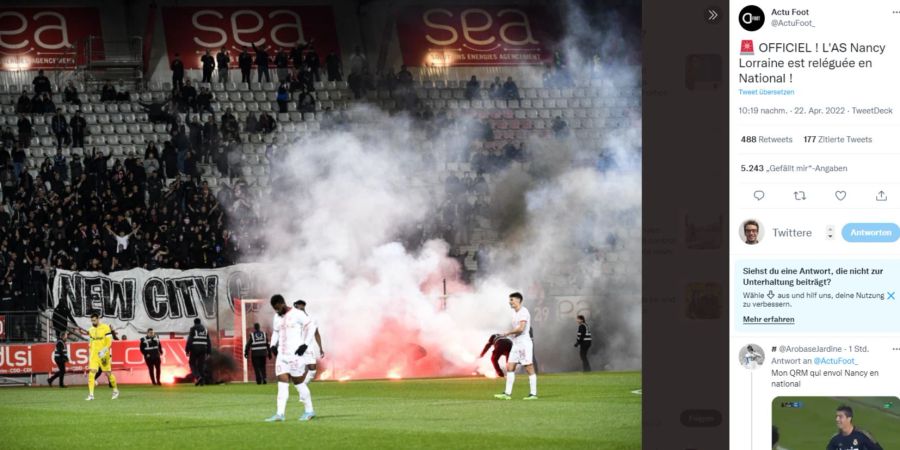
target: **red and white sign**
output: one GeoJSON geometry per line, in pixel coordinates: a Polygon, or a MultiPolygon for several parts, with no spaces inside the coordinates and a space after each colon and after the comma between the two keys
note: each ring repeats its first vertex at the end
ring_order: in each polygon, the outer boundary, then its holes
{"type": "Polygon", "coordinates": [[[274,57],[278,49],[290,50],[299,42],[313,42],[316,51],[322,61],[329,52],[340,53],[333,12],[331,6],[299,6],[239,7],[166,7],[162,9],[169,60],[173,61],[175,53],[179,54],[187,69],[203,67],[199,60],[207,48],[213,56],[224,46],[231,55],[231,67],[237,67],[237,57],[244,47],[251,47],[251,43],[266,49],[274,67],[274,57]]]}
{"type": "Polygon", "coordinates": [[[486,7],[432,7],[412,6],[403,10],[398,19],[397,27],[404,63],[409,66],[439,67],[460,66],[540,65],[552,61],[552,46],[558,27],[550,23],[547,14],[539,8],[494,6],[486,7]]]}
{"type": "MultiPolygon", "coordinates": [[[[56,371],[57,367],[53,358],[56,343],[42,343],[38,344],[0,345],[0,375],[19,376],[34,374],[48,374],[56,371]]],[[[130,340],[126,341],[113,341],[112,346],[112,368],[118,377],[121,370],[124,376],[119,382],[134,383],[149,383],[150,379],[144,359],[141,353],[139,340],[130,340]]],[[[189,359],[185,352],[185,339],[161,339],[160,343],[164,351],[161,360],[161,382],[172,383],[175,377],[184,376],[190,372],[189,359]]],[[[83,373],[89,370],[89,342],[75,342],[68,344],[69,361],[66,366],[68,372],[83,373]]],[[[239,346],[239,342],[234,338],[222,338],[220,342],[220,350],[228,355],[233,352],[232,347],[239,346]]]]}
{"type": "Polygon", "coordinates": [[[6,331],[5,317],[4,315],[0,315],[0,339],[5,338],[5,329],[6,331]]]}
{"type": "Polygon", "coordinates": [[[78,8],[2,7],[0,11],[0,69],[7,70],[64,69],[70,69],[82,61],[77,61],[75,47],[84,43],[85,38],[92,35],[100,38],[95,41],[95,50],[102,50],[102,32],[99,12],[97,8],[78,8]]]}
{"type": "MultiPolygon", "coordinates": [[[[0,346],[0,375],[25,375],[33,373],[50,373],[56,370],[53,354],[55,350],[55,343],[41,343],[28,345],[8,345],[0,346]]],[[[112,362],[113,370],[126,369],[137,370],[145,370],[146,366],[139,347],[140,342],[136,340],[114,341],[112,347],[112,362]]],[[[188,359],[184,351],[185,340],[160,340],[164,353],[162,360],[162,366],[188,366],[188,359]]],[[[75,342],[68,345],[69,362],[66,367],[68,371],[79,372],[88,370],[89,360],[89,342],[75,342]]]]}

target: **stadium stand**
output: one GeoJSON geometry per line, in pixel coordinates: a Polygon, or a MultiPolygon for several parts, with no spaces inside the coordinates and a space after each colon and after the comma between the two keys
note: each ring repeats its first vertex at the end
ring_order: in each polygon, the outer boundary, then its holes
{"type": "MultiPolygon", "coordinates": [[[[458,116],[472,116],[483,126],[483,138],[475,140],[466,159],[433,161],[440,175],[410,180],[420,187],[455,193],[442,207],[437,221],[423,224],[413,242],[434,236],[444,236],[469,274],[488,261],[485,245],[497,240],[489,203],[497,171],[513,164],[527,169],[531,158],[523,143],[532,135],[598,141],[607,130],[624,127],[629,115],[641,108],[638,89],[616,92],[602,79],[581,76],[571,83],[521,81],[514,91],[481,83],[478,88],[468,85],[472,72],[461,70],[437,79],[423,70],[378,76],[365,74],[342,81],[327,81],[325,55],[319,55],[317,81],[292,79],[287,112],[279,112],[275,82],[238,82],[238,70],[231,70],[231,82],[200,83],[200,70],[187,70],[186,77],[200,93],[209,92],[208,105],[196,105],[196,97],[174,87],[169,79],[156,77],[141,85],[105,85],[81,81],[76,73],[51,74],[51,100],[69,123],[77,110],[87,123],[83,147],[72,147],[72,129],[59,150],[51,113],[24,111],[23,91],[32,96],[31,71],[18,73],[19,84],[0,84],[0,141],[0,184],[3,188],[0,215],[0,309],[11,311],[46,310],[48,282],[54,268],[108,272],[135,267],[201,268],[226,266],[258,251],[262,241],[254,233],[253,205],[270,183],[271,168],[287,144],[362,119],[351,114],[354,103],[369,103],[393,114],[405,111],[426,125],[418,138],[425,148],[430,128],[449,126],[458,116]],[[80,104],[66,101],[64,90],[71,80],[80,104]],[[235,223],[228,213],[241,210],[247,213],[231,215],[245,218],[235,223]],[[263,117],[272,117],[273,123],[265,128],[263,117]]],[[[20,324],[17,332],[7,333],[7,340],[47,339],[36,320],[20,324]]],[[[603,257],[614,259],[618,254],[612,251],[603,257]]]]}

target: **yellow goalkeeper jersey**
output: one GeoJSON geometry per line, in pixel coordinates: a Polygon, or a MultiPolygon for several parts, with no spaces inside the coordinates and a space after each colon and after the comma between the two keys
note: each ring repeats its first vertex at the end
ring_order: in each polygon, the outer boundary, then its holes
{"type": "Polygon", "coordinates": [[[91,356],[97,355],[103,349],[111,346],[112,340],[112,332],[110,326],[102,323],[95,327],[93,326],[89,329],[90,341],[90,352],[91,356]]]}

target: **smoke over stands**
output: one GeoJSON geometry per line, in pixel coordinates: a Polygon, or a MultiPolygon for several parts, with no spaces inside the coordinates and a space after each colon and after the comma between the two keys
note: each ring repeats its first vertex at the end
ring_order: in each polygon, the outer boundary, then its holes
{"type": "MultiPolygon", "coordinates": [[[[477,356],[490,334],[511,329],[511,316],[507,295],[521,290],[534,320],[536,355],[542,371],[574,370],[580,367],[575,343],[575,314],[586,314],[595,336],[594,368],[640,369],[640,82],[637,50],[626,43],[637,41],[624,17],[609,12],[595,18],[569,8],[569,36],[563,41],[568,71],[577,85],[599,87],[585,92],[592,102],[585,115],[605,124],[603,137],[535,135],[524,142],[528,162],[515,162],[488,176],[491,232],[471,233],[466,250],[483,243],[489,257],[471,282],[463,282],[462,269],[442,231],[442,212],[447,200],[472,201],[467,193],[445,192],[446,161],[456,161],[482,145],[481,121],[455,109],[447,119],[418,120],[405,113],[390,115],[362,103],[347,112],[347,123],[281,146],[281,159],[274,168],[271,192],[263,193],[258,212],[267,251],[253,259],[271,266],[264,279],[257,280],[263,292],[282,293],[289,301],[304,298],[322,333],[327,362],[320,370],[326,378],[396,378],[493,372],[477,356]],[[445,311],[439,308],[445,278],[449,295],[445,311]]],[[[518,77],[520,85],[539,86],[542,69],[518,77]]]]}

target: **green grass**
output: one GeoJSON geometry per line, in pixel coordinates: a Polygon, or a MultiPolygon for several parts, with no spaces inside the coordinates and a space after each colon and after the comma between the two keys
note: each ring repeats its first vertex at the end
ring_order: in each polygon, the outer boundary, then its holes
{"type": "Polygon", "coordinates": [[[773,424],[779,428],[781,446],[790,450],[822,450],[837,431],[835,423],[835,410],[840,405],[845,404],[853,408],[854,412],[853,422],[861,429],[868,431],[885,449],[900,448],[900,401],[895,397],[869,397],[847,398],[819,397],[778,397],[773,402],[773,424]],[[782,408],[780,403],[790,401],[803,401],[803,408],[782,408]],[[884,403],[893,402],[892,408],[884,409],[884,403]]]}
{"type": "Polygon", "coordinates": [[[292,386],[286,423],[263,423],[275,410],[276,385],[237,384],[197,387],[188,385],[153,387],[123,385],[119,399],[111,401],[109,387],[97,387],[94,402],[86,402],[87,387],[73,386],[67,389],[26,387],[0,389],[0,437],[4,448],[241,448],[450,448],[454,449],[549,448],[641,449],[641,396],[630,392],[640,388],[640,372],[567,374],[538,375],[539,401],[521,401],[527,393],[527,375],[518,375],[512,401],[495,400],[492,395],[502,391],[503,381],[479,378],[384,381],[316,382],[310,384],[317,416],[312,422],[297,422],[303,409],[292,386]]]}

